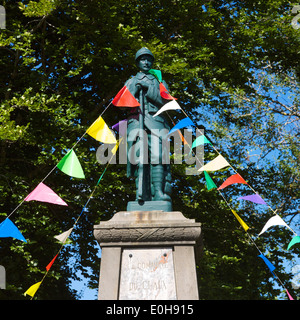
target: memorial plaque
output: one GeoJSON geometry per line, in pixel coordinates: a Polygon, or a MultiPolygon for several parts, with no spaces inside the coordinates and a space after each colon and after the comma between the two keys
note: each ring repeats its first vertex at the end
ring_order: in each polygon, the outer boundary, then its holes
{"type": "Polygon", "coordinates": [[[172,248],[159,248],[157,249],[124,249],[122,254],[121,271],[119,294],[119,300],[177,300],[175,281],[172,248]]]}

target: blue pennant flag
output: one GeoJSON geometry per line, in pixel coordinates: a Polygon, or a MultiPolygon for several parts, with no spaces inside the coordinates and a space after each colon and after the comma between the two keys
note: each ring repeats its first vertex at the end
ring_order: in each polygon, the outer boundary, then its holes
{"type": "Polygon", "coordinates": [[[168,134],[172,134],[171,133],[180,129],[183,128],[190,126],[195,126],[191,119],[188,117],[185,118],[180,121],[170,130],[168,134]]]}
{"type": "Polygon", "coordinates": [[[0,225],[0,238],[12,237],[13,238],[27,242],[26,240],[18,229],[12,221],[8,218],[6,218],[0,225]]]}
{"type": "Polygon", "coordinates": [[[274,265],[262,254],[261,254],[257,256],[263,259],[265,263],[268,267],[272,273],[273,275],[273,272],[275,269],[274,265]]]}

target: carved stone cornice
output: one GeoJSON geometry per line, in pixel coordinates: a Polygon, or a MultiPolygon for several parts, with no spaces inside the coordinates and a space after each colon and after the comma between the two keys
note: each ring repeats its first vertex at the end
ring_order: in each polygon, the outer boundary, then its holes
{"type": "Polygon", "coordinates": [[[122,211],[115,214],[113,218],[108,221],[104,221],[99,224],[94,226],[94,235],[100,246],[113,245],[130,245],[130,243],[140,244],[151,243],[155,244],[158,243],[178,243],[195,243],[200,236],[201,232],[201,223],[196,223],[194,219],[188,219],[183,216],[181,212],[146,211],[134,211],[128,212],[122,211]]]}

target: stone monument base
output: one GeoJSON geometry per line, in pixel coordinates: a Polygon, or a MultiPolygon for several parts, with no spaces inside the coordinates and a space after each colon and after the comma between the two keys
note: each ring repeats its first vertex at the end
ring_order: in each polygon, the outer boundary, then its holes
{"type": "Polygon", "coordinates": [[[129,201],[127,205],[127,211],[160,211],[171,212],[172,210],[172,205],[171,201],[129,201]]]}
{"type": "Polygon", "coordinates": [[[200,236],[201,231],[200,224],[191,219],[185,218],[181,212],[147,211],[122,211],[115,214],[111,220],[102,222],[94,227],[94,235],[102,250],[98,298],[100,300],[198,300],[198,293],[194,248],[196,241],[200,236]]]}

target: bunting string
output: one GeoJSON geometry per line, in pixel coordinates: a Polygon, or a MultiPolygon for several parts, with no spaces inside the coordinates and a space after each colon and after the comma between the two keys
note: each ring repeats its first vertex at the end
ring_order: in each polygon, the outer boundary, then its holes
{"type": "Polygon", "coordinates": [[[41,281],[31,286],[24,294],[26,297],[26,295],[30,295],[32,300],[37,291],[40,287],[58,256],[65,245],[72,232],[80,219],[83,213],[85,212],[88,205],[94,194],[108,167],[114,155],[114,152],[102,173],[99,178],[96,185],[93,189],[81,211],[81,212],[77,218],[73,225],[68,231],[64,232],[64,233],[63,237],[56,236],[55,238],[62,242],[62,244],[56,255],[54,257],[46,267],[46,271],[41,281]]]}
{"type": "MultiPolygon", "coordinates": [[[[259,253],[258,257],[262,259],[274,277],[280,284],[286,292],[289,299],[294,300],[278,276],[275,271],[275,267],[261,251],[257,245],[255,240],[270,228],[274,226],[283,226],[292,232],[294,236],[288,245],[287,251],[294,245],[300,242],[300,238],[297,234],[276,212],[255,190],[222,155],[220,151],[215,147],[210,138],[205,135],[193,122],[185,111],[168,91],[163,83],[161,71],[152,69],[149,73],[153,73],[158,80],[161,97],[168,101],[155,113],[154,118],[164,111],[175,126],[169,131],[169,135],[177,130],[181,136],[183,143],[189,145],[190,151],[203,166],[197,171],[203,172],[206,182],[208,191],[215,188],[245,232],[251,243],[257,249],[259,253]],[[273,215],[267,222],[254,240],[249,231],[249,227],[232,207],[225,197],[221,190],[235,183],[246,185],[254,194],[239,197],[238,200],[243,200],[266,206],[272,211],[273,215]],[[201,144],[207,144],[211,146],[217,154],[216,158],[205,164],[199,160],[196,153],[192,149],[201,144]],[[218,187],[208,173],[208,172],[221,170],[228,167],[235,173],[228,178],[218,187]],[[185,139],[179,130],[189,126],[195,127],[196,132],[200,134],[192,144],[192,147],[185,139]],[[185,118],[179,121],[176,125],[168,113],[171,110],[181,110],[185,118]]],[[[57,168],[64,173],[72,177],[85,179],[84,172],[76,155],[74,149],[86,134],[103,143],[115,144],[111,157],[105,168],[99,178],[97,183],[88,198],[79,215],[70,229],[54,237],[62,243],[59,250],[46,267],[46,271],[41,281],[38,282],[31,286],[24,294],[33,297],[40,287],[82,215],[91,200],[122,140],[117,141],[114,135],[105,122],[102,117],[111,104],[117,107],[137,107],[141,105],[130,92],[125,85],[106,107],[99,116],[68,151],[58,164],[53,167],[32,192],[23,199],[11,212],[0,225],[0,238],[8,237],[12,237],[26,242],[26,240],[15,225],[9,218],[14,214],[23,203],[33,200],[68,206],[54,191],[43,183],[53,172],[57,168]]],[[[112,127],[117,128],[118,124],[112,127]]]]}
{"type": "MultiPolygon", "coordinates": [[[[238,198],[241,199],[248,200],[255,203],[266,205],[272,211],[274,215],[268,222],[258,236],[267,230],[270,226],[277,225],[282,225],[287,227],[293,232],[295,236],[289,244],[288,249],[294,244],[300,242],[300,238],[294,230],[285,223],[282,219],[271,206],[266,203],[250,184],[246,182],[238,172],[221,154],[209,140],[206,141],[207,137],[203,133],[203,132],[196,127],[196,129],[201,135],[197,139],[203,137],[203,143],[209,143],[213,148],[218,155],[216,158],[207,164],[202,166],[199,170],[204,172],[208,190],[215,188],[217,188],[217,190],[240,224],[243,228],[251,242],[256,248],[260,254],[259,255],[264,261],[274,276],[285,290],[290,300],[293,300],[293,298],[285,287],[283,283],[275,272],[275,268],[272,264],[262,253],[251,236],[248,232],[249,227],[247,225],[231,207],[220,190],[228,186],[223,184],[218,188],[205,170],[214,171],[222,169],[228,166],[236,173],[232,179],[231,177],[232,182],[227,182],[228,184],[235,183],[242,183],[247,185],[254,193],[254,195],[246,196],[238,198]]],[[[185,127],[189,125],[193,125],[187,113],[180,106],[180,109],[183,113],[186,117],[186,118],[180,121],[174,128],[170,130],[169,134],[177,129],[185,127]],[[186,122],[182,125],[181,125],[183,121],[186,122]]],[[[156,115],[168,109],[165,106],[160,109],[156,115]]],[[[173,97],[167,93],[171,98],[173,97]]],[[[172,109],[179,109],[174,107],[172,109]]],[[[173,99],[174,103],[175,101],[174,97],[173,99]]],[[[191,149],[192,151],[193,144],[191,149]]]]}
{"type": "Polygon", "coordinates": [[[259,253],[258,257],[262,258],[262,259],[266,264],[269,269],[273,275],[278,281],[282,287],[283,287],[287,294],[289,299],[292,300],[294,300],[279,277],[274,270],[275,270],[275,268],[271,262],[265,257],[248,231],[249,227],[247,225],[238,215],[228,202],[221,191],[217,189],[217,190],[229,208],[235,216],[244,230],[246,234],[250,241],[258,251],[259,253]]]}
{"type": "MultiPolygon", "coordinates": [[[[73,155],[73,159],[74,157],[74,152],[73,150],[77,145],[84,137],[87,133],[88,130],[83,133],[83,134],[76,142],[71,148],[68,152],[69,153],[73,155]]],[[[11,217],[21,206],[26,200],[26,197],[21,200],[21,201],[10,213],[6,218],[7,219],[11,217]]],[[[59,165],[59,163],[55,165],[40,182],[40,184],[44,182],[53,172],[59,165]]],[[[112,100],[101,113],[99,117],[100,119],[102,116],[112,104],[112,100]]],[[[81,175],[83,175],[84,177],[83,171],[81,175]]],[[[0,227],[1,229],[1,225],[0,223],[0,227]]],[[[72,167],[74,167],[73,165],[72,167]]],[[[75,156],[76,158],[76,155],[75,156]]]]}

